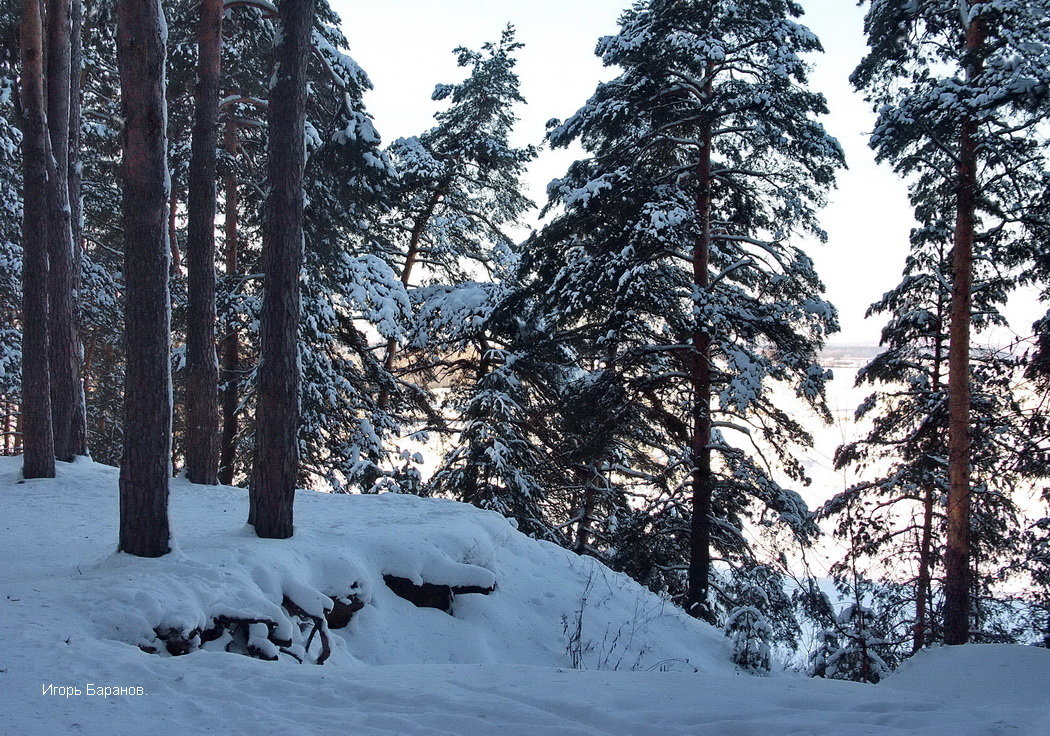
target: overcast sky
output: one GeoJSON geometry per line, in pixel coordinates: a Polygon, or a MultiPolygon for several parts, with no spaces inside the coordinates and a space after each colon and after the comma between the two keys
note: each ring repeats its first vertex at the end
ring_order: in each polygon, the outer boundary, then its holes
{"type": "MultiPolygon", "coordinates": [[[[376,89],[365,98],[385,142],[428,130],[438,104],[429,100],[435,84],[459,81],[465,75],[456,66],[452,48],[463,45],[473,48],[497,38],[507,22],[514,24],[525,47],[520,52],[518,70],[528,105],[521,108],[516,143],[540,143],[547,119],[568,117],[588,99],[598,81],[612,78],[616,71],[603,68],[593,52],[598,37],[617,32],[617,17],[630,0],[385,0],[365,3],[352,0],[331,0],[340,14],[353,58],[367,71],[376,89]]],[[[809,249],[827,286],[827,296],[839,309],[843,332],[832,339],[832,344],[877,344],[881,319],[863,320],[867,306],[899,281],[912,220],[904,186],[886,166],[876,166],[866,140],[874,119],[864,100],[851,89],[847,78],[863,53],[862,10],[851,0],[802,0],[808,14],[802,20],[820,36],[827,53],[813,57],[812,87],[826,95],[832,113],[823,122],[844,148],[850,169],[839,176],[839,186],[821,219],[831,239],[826,245],[815,244],[809,249]]],[[[534,200],[540,200],[550,179],[563,175],[568,163],[581,152],[545,151],[531,169],[528,183],[534,200]]]]}

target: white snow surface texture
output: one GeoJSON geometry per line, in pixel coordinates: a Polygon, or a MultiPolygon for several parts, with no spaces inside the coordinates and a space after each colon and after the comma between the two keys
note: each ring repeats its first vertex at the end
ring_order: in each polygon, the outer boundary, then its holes
{"type": "Polygon", "coordinates": [[[734,670],[722,635],[593,560],[523,536],[501,517],[459,503],[397,495],[339,496],[303,491],[296,496],[296,534],[290,541],[259,540],[246,527],[246,490],[172,482],[171,513],[175,550],[154,561],[113,553],[117,532],[117,470],[87,461],[59,465],[57,479],[20,482],[20,457],[0,460],[0,736],[270,734],[363,736],[383,734],[584,735],[953,734],[1050,734],[1050,651],[1027,647],[977,646],[940,649],[918,656],[880,686],[810,679],[784,672],[756,678],[734,670]],[[331,631],[332,655],[324,665],[301,664],[285,654],[272,663],[208,647],[181,657],[146,653],[138,645],[156,643],[153,629],[203,627],[219,615],[267,618],[292,627],[280,604],[286,595],[311,614],[331,604],[326,597],[350,592],[366,601],[346,628],[331,631]],[[457,595],[451,613],[416,606],[394,594],[383,581],[384,574],[443,585],[493,586],[493,593],[457,595]],[[569,636],[580,623],[579,670],[571,668],[569,636]],[[88,695],[106,687],[141,688],[142,694],[88,695]]]}

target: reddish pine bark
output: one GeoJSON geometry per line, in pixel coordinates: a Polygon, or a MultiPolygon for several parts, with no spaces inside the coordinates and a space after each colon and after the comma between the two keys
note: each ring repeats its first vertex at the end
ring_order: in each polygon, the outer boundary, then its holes
{"type": "Polygon", "coordinates": [[[169,183],[166,159],[165,39],[163,14],[159,0],[119,0],[117,7],[117,41],[123,117],[123,199],[126,356],[124,450],[120,473],[120,550],[138,556],[157,557],[169,552],[168,489],[171,467],[170,305],[168,284],[169,254],[166,221],[169,183]]]}
{"type": "Polygon", "coordinates": [[[3,430],[3,439],[2,446],[4,455],[12,455],[14,450],[15,428],[15,413],[18,407],[12,402],[7,402],[6,397],[3,402],[4,410],[3,422],[2,426],[3,430]]]}
{"type": "MultiPolygon", "coordinates": [[[[692,477],[690,548],[686,610],[695,617],[704,618],[708,616],[708,595],[711,560],[710,545],[710,520],[713,485],[711,458],[711,405],[712,389],[710,363],[711,338],[698,322],[693,334],[693,349],[689,369],[691,386],[693,394],[691,452],[693,466],[692,477]]],[[[709,131],[704,135],[696,170],[698,187],[696,206],[699,233],[693,252],[693,279],[695,289],[702,294],[710,287],[711,209],[712,205],[711,150],[711,136],[709,131]]]]}
{"type": "Polygon", "coordinates": [[[24,454],[23,433],[23,422],[24,414],[21,410],[15,417],[15,440],[13,450],[13,455],[24,454]]]}
{"type": "MultiPolygon", "coordinates": [[[[912,652],[917,652],[925,646],[928,627],[929,607],[932,596],[931,584],[932,578],[932,547],[935,493],[934,489],[926,488],[923,498],[923,520],[921,530],[919,557],[919,566],[916,584],[916,617],[913,632],[912,652]]],[[[944,361],[942,336],[939,329],[935,339],[932,384],[935,391],[943,390],[942,381],[944,361]]],[[[937,326],[943,325],[944,307],[944,300],[939,296],[937,306],[937,326]]]]}
{"type": "MultiPolygon", "coordinates": [[[[234,320],[229,318],[221,347],[222,421],[220,445],[219,482],[225,485],[232,485],[234,478],[234,467],[236,455],[236,437],[238,425],[240,366],[239,354],[240,350],[238,329],[234,320]]],[[[239,205],[239,193],[235,168],[232,162],[224,182],[225,198],[225,272],[228,280],[238,273],[239,205]]],[[[232,111],[225,125],[224,146],[231,159],[236,156],[239,148],[237,126],[232,111]]]]}
{"type": "Polygon", "coordinates": [[[23,119],[23,154],[24,198],[22,241],[23,245],[22,360],[22,411],[19,419],[23,448],[23,477],[28,478],[55,477],[55,456],[51,415],[47,286],[49,265],[47,204],[48,200],[48,148],[43,56],[43,28],[39,0],[24,0],[20,37],[20,48],[22,69],[21,96],[23,119]]]}
{"type": "Polygon", "coordinates": [[[214,484],[218,483],[219,447],[218,367],[216,351],[216,277],[215,273],[216,151],[218,144],[218,102],[221,64],[223,1],[219,0],[201,0],[198,33],[198,68],[188,187],[187,267],[188,271],[186,423],[185,432],[185,461],[187,478],[193,483],[214,484]]]}
{"type": "Polygon", "coordinates": [[[305,153],[304,134],[308,59],[310,55],[314,0],[286,1],[279,4],[279,40],[275,49],[275,65],[268,109],[268,175],[270,187],[265,206],[263,241],[264,294],[260,323],[260,361],[258,369],[256,431],[257,448],[250,488],[249,523],[253,524],[259,538],[289,538],[293,532],[293,502],[298,470],[299,385],[298,326],[300,315],[299,271],[302,263],[305,153]]]}
{"type": "MultiPolygon", "coordinates": [[[[971,441],[970,434],[970,333],[972,302],[972,273],[978,187],[977,174],[977,123],[972,119],[965,119],[961,124],[956,191],[957,204],[952,267],[953,274],[949,334],[949,427],[949,479],[947,541],[945,556],[944,611],[945,644],[966,644],[969,639],[970,599],[970,468],[971,441]]],[[[978,55],[984,41],[983,22],[979,19],[971,22],[966,31],[967,76],[970,80],[982,72],[978,55]]]]}
{"type": "Polygon", "coordinates": [[[48,187],[48,234],[49,358],[52,419],[56,459],[70,462],[78,455],[86,454],[85,440],[86,432],[80,376],[80,349],[77,332],[74,295],[76,272],[68,181],[69,161],[71,82],[71,0],[47,0],[47,118],[50,147],[48,187]]]}

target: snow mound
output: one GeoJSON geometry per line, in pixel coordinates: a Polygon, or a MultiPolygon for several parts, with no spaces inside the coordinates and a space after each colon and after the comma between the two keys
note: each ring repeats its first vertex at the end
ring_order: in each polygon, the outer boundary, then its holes
{"type": "Polygon", "coordinates": [[[920,652],[911,658],[895,673],[885,680],[885,686],[895,689],[924,692],[947,700],[976,704],[1024,706],[1045,702],[1050,694],[1050,650],[1041,647],[1009,645],[972,645],[961,647],[941,647],[920,652]]]}
{"type": "Polygon", "coordinates": [[[262,658],[356,664],[497,663],[605,669],[666,669],[731,671],[723,636],[629,579],[596,561],[520,534],[503,516],[451,501],[392,494],[354,496],[298,491],[295,536],[288,540],[259,540],[245,523],[248,496],[244,489],[198,486],[179,479],[172,482],[170,509],[175,549],[160,559],[143,559],[113,552],[117,517],[117,469],[86,462],[59,466],[59,478],[17,483],[18,461],[0,458],[0,478],[7,481],[2,505],[11,560],[21,546],[40,546],[33,537],[63,540],[42,550],[31,574],[48,580],[63,611],[77,611],[90,635],[164,654],[209,650],[246,653],[262,658]],[[448,595],[438,607],[419,607],[408,600],[416,586],[448,595]],[[331,628],[325,617],[338,603],[358,609],[344,628],[331,628]],[[322,639],[332,650],[321,655],[322,639]]]}
{"type": "Polygon", "coordinates": [[[171,516],[177,548],[165,558],[146,560],[113,553],[117,532],[117,470],[91,463],[59,464],[57,479],[20,482],[20,458],[0,458],[0,704],[0,734],[154,736],[220,733],[229,736],[501,736],[798,735],[973,736],[1050,733],[1048,652],[1020,647],[970,647],[931,651],[879,686],[792,676],[750,677],[732,668],[722,635],[595,561],[525,537],[499,516],[450,502],[396,496],[345,497],[302,492],[296,500],[296,535],[290,541],[258,540],[245,527],[245,491],[172,483],[171,516]],[[329,626],[323,614],[338,598],[356,605],[347,626],[329,626]],[[179,643],[192,651],[185,656],[167,656],[168,629],[200,632],[179,643]],[[393,591],[411,595],[425,589],[443,608],[418,607],[393,591]],[[228,621],[216,640],[202,641],[217,618],[228,621]],[[323,667],[309,664],[321,658],[321,629],[330,646],[323,667]]]}

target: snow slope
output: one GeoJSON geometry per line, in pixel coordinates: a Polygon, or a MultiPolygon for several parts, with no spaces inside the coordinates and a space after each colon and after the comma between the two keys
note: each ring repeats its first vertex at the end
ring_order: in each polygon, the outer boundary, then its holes
{"type": "MultiPolygon", "coordinates": [[[[242,489],[200,487],[174,480],[171,507],[176,550],[158,561],[116,554],[117,470],[87,462],[59,466],[59,478],[19,483],[20,458],[0,460],[0,735],[116,734],[355,734],[941,734],[1050,733],[1050,652],[1016,647],[974,647],[933,652],[914,661],[880,687],[812,680],[785,674],[756,679],[733,671],[722,635],[591,560],[524,537],[497,515],[450,502],[391,495],[350,497],[301,492],[296,501],[297,534],[291,541],[258,540],[245,529],[246,495],[242,489]],[[304,665],[286,653],[269,662],[223,650],[229,633],[183,657],[168,656],[154,629],[204,630],[218,617],[268,619],[304,665]],[[307,650],[302,623],[280,604],[289,600],[308,616],[351,594],[364,603],[346,628],[330,630],[331,656],[321,667],[308,662],[319,654],[317,636],[307,650]],[[417,607],[396,595],[383,579],[391,575],[421,583],[495,589],[455,596],[451,611],[417,607]],[[132,688],[122,694],[95,695],[100,686],[132,688]],[[587,671],[571,669],[574,656],[587,671]]],[[[273,646],[263,629],[258,647],[273,646]]]]}

